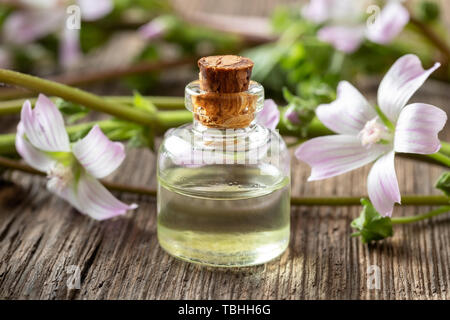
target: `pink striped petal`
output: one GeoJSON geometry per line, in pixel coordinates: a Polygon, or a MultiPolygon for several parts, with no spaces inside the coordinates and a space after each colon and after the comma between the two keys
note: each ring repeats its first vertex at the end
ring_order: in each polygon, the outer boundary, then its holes
{"type": "Polygon", "coordinates": [[[379,15],[375,20],[374,23],[368,26],[366,35],[368,39],[376,43],[382,44],[386,44],[392,41],[403,29],[409,20],[409,14],[408,10],[404,7],[396,0],[390,0],[383,8],[379,15]]]}
{"type": "Polygon", "coordinates": [[[114,5],[112,0],[77,0],[77,2],[80,7],[83,20],[88,21],[93,21],[102,18],[108,14],[114,9],[114,5]]]}
{"type": "Polygon", "coordinates": [[[48,10],[23,10],[14,12],[8,16],[4,23],[2,32],[5,40],[7,42],[15,44],[25,44],[30,43],[37,39],[59,30],[64,26],[65,13],[64,10],[54,9],[50,14],[48,10]]]}
{"type": "Polygon", "coordinates": [[[305,162],[311,166],[311,174],[307,181],[320,180],[336,176],[363,166],[375,160],[389,148],[387,145],[376,144],[368,148],[363,147],[360,140],[356,136],[350,135],[332,135],[330,136],[325,136],[312,139],[304,143],[296,150],[295,155],[297,158],[305,162]]]}
{"type": "Polygon", "coordinates": [[[23,105],[21,113],[21,121],[27,138],[34,147],[43,151],[56,152],[69,152],[70,150],[69,138],[65,129],[63,117],[53,102],[44,95],[40,94],[33,110],[31,107],[31,103],[27,100],[23,105]]]}
{"type": "Polygon", "coordinates": [[[395,203],[401,203],[401,197],[395,170],[394,161],[394,151],[391,151],[381,157],[376,161],[371,170],[368,177],[368,191],[369,197],[376,210],[383,216],[391,216],[393,208],[395,203]]]}
{"type": "Polygon", "coordinates": [[[432,105],[419,103],[415,103],[406,106],[401,112],[396,125],[394,145],[394,151],[399,152],[425,154],[430,154],[439,151],[441,145],[437,135],[444,127],[447,120],[447,114],[442,110],[432,105]]]}
{"type": "Polygon", "coordinates": [[[411,97],[425,81],[441,64],[437,62],[434,66],[427,70],[424,70],[418,57],[412,54],[407,54],[397,60],[386,74],[380,84],[378,91],[378,104],[383,112],[391,121],[395,123],[402,109],[411,97]]]}
{"type": "Polygon", "coordinates": [[[337,25],[333,26],[328,26],[324,27],[318,31],[318,37],[321,41],[326,42],[330,44],[335,48],[340,51],[347,53],[351,53],[357,50],[360,46],[364,38],[364,28],[362,25],[350,26],[337,25]]]}
{"type": "Polygon", "coordinates": [[[125,153],[123,144],[118,142],[113,142],[106,137],[101,130],[98,125],[95,125],[86,136],[75,143],[72,148],[73,153],[83,167],[92,175],[97,178],[102,178],[108,175],[118,168],[125,158],[125,153]]]}
{"type": "Polygon", "coordinates": [[[280,119],[280,113],[276,104],[275,103],[272,99],[266,99],[264,103],[264,106],[262,110],[257,114],[256,118],[256,122],[261,125],[273,130],[274,129],[276,128],[280,119]]]}
{"type": "Polygon", "coordinates": [[[19,154],[25,161],[29,165],[35,169],[43,172],[47,172],[55,165],[55,161],[49,157],[43,152],[33,147],[27,140],[24,136],[24,130],[22,122],[19,122],[15,141],[15,145],[16,149],[19,154]]]}
{"type": "Polygon", "coordinates": [[[338,133],[345,134],[358,134],[364,127],[366,123],[377,116],[375,109],[369,105],[367,101],[358,90],[346,81],[341,81],[338,86],[337,91],[337,96],[336,100],[329,104],[323,104],[317,107],[316,114],[321,122],[330,129],[338,133]]]}
{"type": "Polygon", "coordinates": [[[132,210],[138,207],[136,204],[127,205],[116,198],[97,180],[88,174],[82,174],[78,183],[77,194],[76,198],[79,205],[79,211],[97,220],[105,220],[120,215],[125,214],[128,210],[132,210]]]}

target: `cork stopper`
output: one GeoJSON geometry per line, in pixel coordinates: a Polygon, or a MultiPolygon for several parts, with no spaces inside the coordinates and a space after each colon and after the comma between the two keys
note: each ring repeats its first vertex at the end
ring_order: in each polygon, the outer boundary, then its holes
{"type": "Polygon", "coordinates": [[[215,56],[204,57],[198,60],[200,89],[207,93],[192,97],[194,109],[193,109],[196,119],[206,126],[216,128],[243,128],[248,126],[253,120],[255,115],[257,96],[246,92],[249,88],[251,74],[254,63],[249,59],[244,57],[229,55],[215,56]]]}
{"type": "Polygon", "coordinates": [[[248,90],[252,69],[254,64],[250,59],[243,57],[231,55],[226,55],[222,56],[214,56],[204,57],[199,60],[198,64],[200,71],[199,76],[201,89],[208,92],[225,93],[236,93],[246,91],[248,90]]]}

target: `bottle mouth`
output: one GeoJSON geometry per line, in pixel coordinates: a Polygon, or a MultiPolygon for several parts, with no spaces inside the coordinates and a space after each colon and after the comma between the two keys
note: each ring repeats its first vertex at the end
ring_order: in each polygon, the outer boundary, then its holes
{"type": "Polygon", "coordinates": [[[209,92],[201,90],[199,80],[195,80],[188,84],[185,89],[185,107],[194,114],[194,119],[204,126],[211,128],[224,129],[235,129],[248,127],[253,121],[257,113],[262,110],[264,103],[264,90],[262,85],[255,81],[250,81],[248,90],[236,93],[223,93],[209,92]]]}

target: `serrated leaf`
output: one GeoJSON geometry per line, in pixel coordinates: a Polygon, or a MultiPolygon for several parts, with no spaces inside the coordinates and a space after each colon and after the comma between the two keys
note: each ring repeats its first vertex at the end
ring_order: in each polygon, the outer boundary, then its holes
{"type": "Polygon", "coordinates": [[[390,218],[381,216],[375,209],[369,200],[365,199],[361,199],[361,204],[363,205],[363,209],[359,217],[353,220],[350,227],[359,230],[351,236],[361,236],[362,243],[368,243],[372,241],[376,241],[384,239],[393,235],[392,223],[390,218]]]}

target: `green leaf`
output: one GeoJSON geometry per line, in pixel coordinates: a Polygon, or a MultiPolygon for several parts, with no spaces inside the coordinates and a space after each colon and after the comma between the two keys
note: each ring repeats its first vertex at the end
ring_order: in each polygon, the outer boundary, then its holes
{"type": "Polygon", "coordinates": [[[153,113],[157,112],[157,109],[155,105],[147,99],[145,98],[136,91],[134,91],[134,107],[135,107],[142,110],[153,113]]]}
{"type": "Polygon", "coordinates": [[[439,178],[436,183],[435,186],[437,188],[441,190],[446,196],[450,197],[450,172],[444,172],[439,178]]]}
{"type": "Polygon", "coordinates": [[[63,115],[67,116],[67,121],[70,125],[71,124],[83,118],[88,115],[89,111],[89,109],[81,105],[58,98],[55,102],[55,104],[59,110],[60,110],[63,115]]]}
{"type": "Polygon", "coordinates": [[[390,218],[381,216],[375,209],[369,200],[365,199],[361,199],[361,204],[363,205],[363,209],[359,217],[353,220],[350,227],[359,230],[351,235],[354,236],[361,236],[362,243],[368,243],[372,241],[376,241],[384,239],[392,236],[393,232],[392,223],[390,218]]]}

